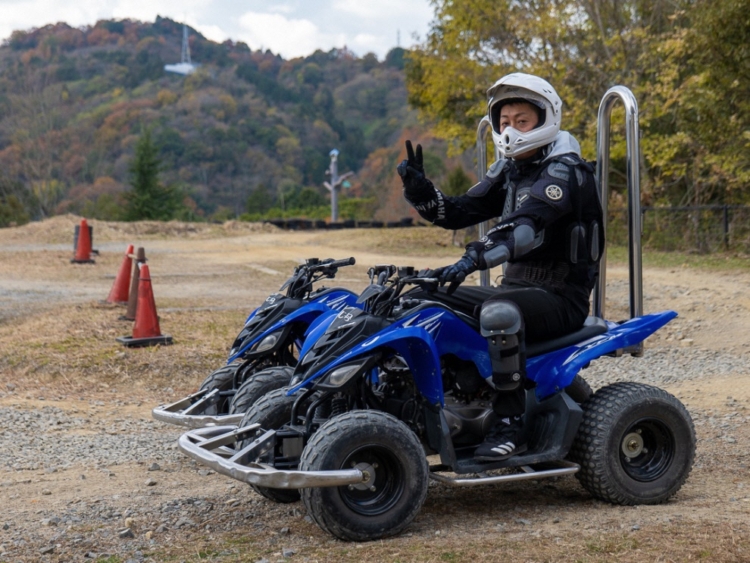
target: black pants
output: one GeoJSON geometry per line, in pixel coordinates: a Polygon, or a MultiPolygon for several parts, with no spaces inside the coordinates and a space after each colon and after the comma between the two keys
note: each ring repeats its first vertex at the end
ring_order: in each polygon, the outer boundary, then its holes
{"type": "MultiPolygon", "coordinates": [[[[562,336],[573,332],[582,326],[587,314],[581,314],[581,307],[577,307],[567,299],[558,294],[540,287],[528,287],[509,285],[500,285],[495,294],[486,300],[485,304],[493,301],[506,300],[515,303],[522,312],[525,326],[524,332],[525,342],[519,343],[524,347],[526,342],[538,342],[562,336]]],[[[494,410],[500,417],[521,416],[525,411],[525,394],[527,387],[525,376],[525,365],[523,365],[521,382],[516,390],[498,392],[493,403],[494,410]]]]}
{"type": "MultiPolygon", "coordinates": [[[[508,300],[516,304],[522,312],[525,325],[525,341],[521,344],[538,342],[562,336],[575,331],[582,327],[588,313],[588,304],[578,303],[555,292],[539,287],[530,287],[505,283],[501,286],[492,288],[471,286],[460,286],[453,295],[448,296],[443,287],[433,294],[421,291],[410,292],[410,296],[438,301],[477,318],[483,304],[496,300],[508,300]]],[[[517,390],[498,392],[493,404],[495,412],[502,417],[523,415],[525,408],[525,392],[527,388],[524,365],[523,377],[517,390]]]]}

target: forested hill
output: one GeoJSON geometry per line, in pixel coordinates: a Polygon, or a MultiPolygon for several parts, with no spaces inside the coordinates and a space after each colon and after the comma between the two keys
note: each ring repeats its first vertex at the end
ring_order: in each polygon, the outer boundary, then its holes
{"type": "MultiPolygon", "coordinates": [[[[164,72],[164,65],[179,62],[183,25],[160,17],[153,24],[129,20],[103,21],[78,29],[62,23],[28,31],[16,31],[0,48],[0,203],[24,207],[30,217],[73,211],[104,219],[116,219],[130,178],[129,168],[137,141],[148,127],[162,162],[161,182],[179,187],[184,197],[183,218],[222,218],[294,204],[325,204],[327,192],[322,188],[331,148],[340,150],[339,170],[359,173],[348,195],[373,196],[376,206],[387,208],[394,199],[394,168],[406,131],[430,141],[407,104],[404,80],[404,49],[394,48],[382,62],[371,54],[359,57],[343,48],[287,61],[269,51],[253,51],[241,42],[214,43],[190,28],[189,33],[192,60],[201,66],[189,77],[164,72]]],[[[444,164],[435,172],[446,173],[444,164]]]]}

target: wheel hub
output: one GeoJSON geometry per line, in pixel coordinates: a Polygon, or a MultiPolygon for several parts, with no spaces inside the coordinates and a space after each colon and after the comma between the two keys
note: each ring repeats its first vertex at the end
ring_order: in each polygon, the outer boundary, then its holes
{"type": "Polygon", "coordinates": [[[621,446],[621,450],[626,457],[631,459],[635,458],[644,453],[644,442],[643,438],[639,432],[631,432],[624,437],[621,446]]]}
{"type": "Polygon", "coordinates": [[[627,428],[620,442],[620,455],[621,467],[629,477],[641,482],[652,482],[658,479],[667,472],[675,456],[675,441],[674,436],[669,427],[657,417],[645,417],[636,421],[627,428]]]}
{"type": "Polygon", "coordinates": [[[355,484],[349,486],[350,490],[369,490],[374,492],[375,488],[373,485],[376,479],[376,467],[369,463],[363,462],[358,463],[356,462],[352,462],[352,468],[360,470],[363,474],[363,482],[355,484]]]}

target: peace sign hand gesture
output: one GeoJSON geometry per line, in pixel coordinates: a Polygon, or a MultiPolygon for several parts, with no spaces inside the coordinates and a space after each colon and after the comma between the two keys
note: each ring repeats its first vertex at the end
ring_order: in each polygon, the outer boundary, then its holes
{"type": "Polygon", "coordinates": [[[406,198],[410,201],[415,203],[430,199],[434,197],[434,189],[431,182],[425,176],[421,143],[417,145],[415,153],[414,149],[410,140],[406,140],[405,144],[408,157],[397,166],[397,171],[402,180],[406,198]]]}

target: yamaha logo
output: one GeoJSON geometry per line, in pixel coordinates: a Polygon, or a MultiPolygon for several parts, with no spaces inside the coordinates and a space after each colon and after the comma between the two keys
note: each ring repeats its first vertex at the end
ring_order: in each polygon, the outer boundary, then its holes
{"type": "Polygon", "coordinates": [[[550,185],[545,188],[545,194],[550,200],[554,201],[558,201],[562,199],[563,195],[563,191],[559,186],[555,185],[550,185]]]}

